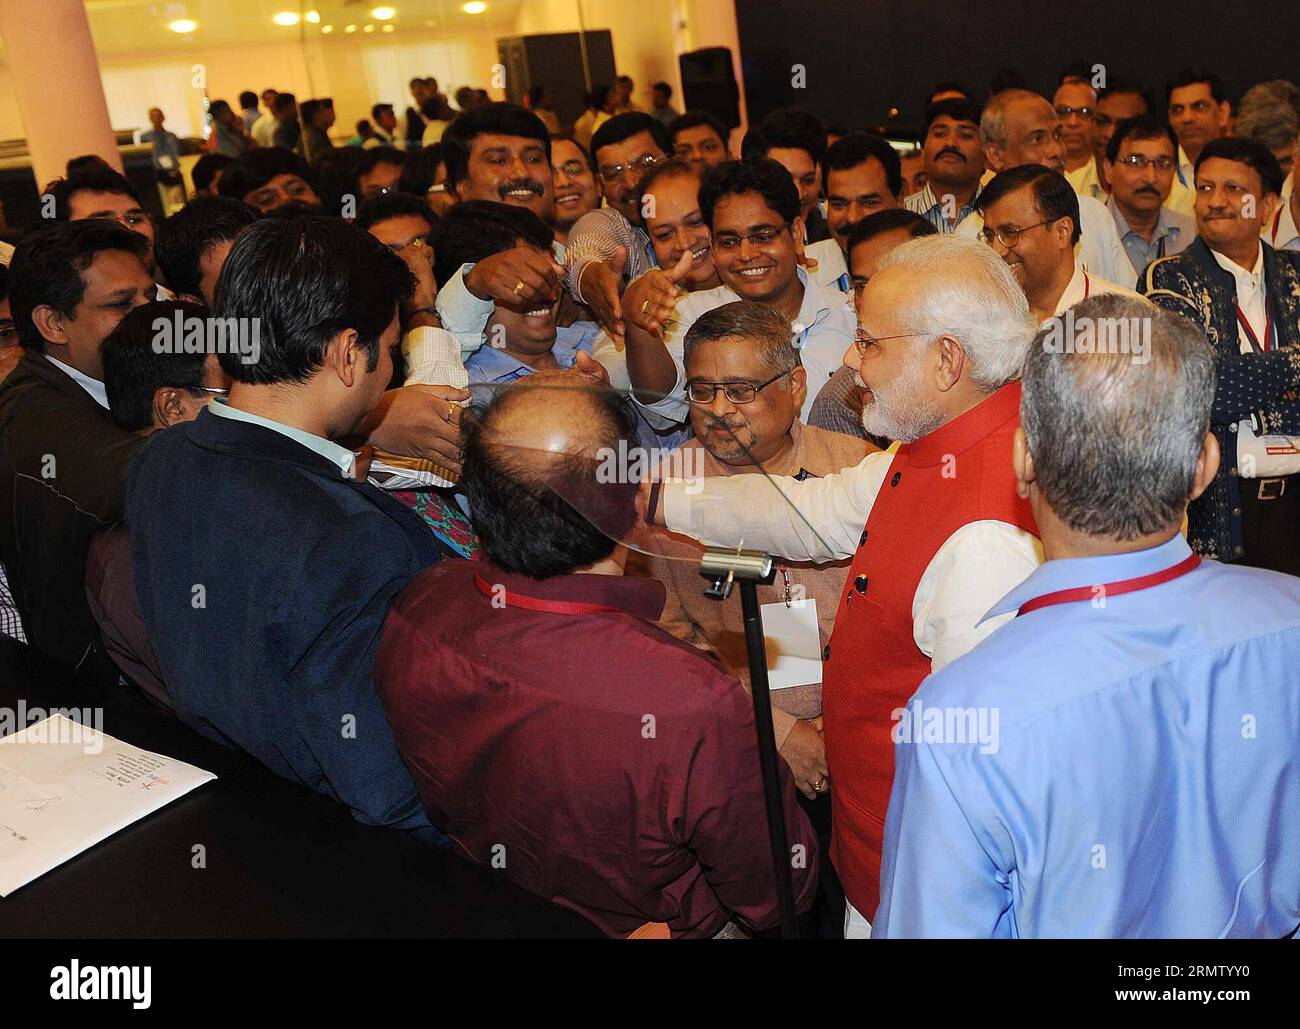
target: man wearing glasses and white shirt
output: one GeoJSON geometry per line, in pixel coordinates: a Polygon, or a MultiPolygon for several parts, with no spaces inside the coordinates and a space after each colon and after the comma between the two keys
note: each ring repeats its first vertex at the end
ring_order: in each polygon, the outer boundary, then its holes
{"type": "Polygon", "coordinates": [[[901,441],[897,453],[870,453],[857,467],[820,479],[733,477],[647,488],[647,519],[712,545],[753,547],[787,559],[822,562],[854,558],[829,645],[823,652],[823,713],[834,815],[833,860],[851,905],[845,934],[865,937],[878,900],[884,820],[893,773],[894,731],[897,716],[925,677],[967,652],[1008,619],[979,621],[990,607],[1042,562],[1029,504],[1017,496],[1010,458],[1020,400],[1019,375],[1034,329],[1023,292],[1006,266],[984,243],[942,235],[913,240],[889,253],[858,299],[859,336],[844,358],[866,383],[865,430],[901,441]],[[789,502],[772,504],[773,485],[789,502]]]}
{"type": "Polygon", "coordinates": [[[801,265],[804,249],[799,195],[785,167],[770,158],[727,163],[709,172],[700,187],[699,209],[711,231],[715,266],[723,286],[682,295],[668,275],[645,275],[630,284],[621,303],[627,323],[626,362],[634,397],[653,425],[662,430],[687,421],[689,412],[682,355],[685,334],[700,314],[736,300],[750,300],[777,308],[795,327],[794,343],[807,370],[808,392],[800,417],[806,421],[816,394],[839,366],[856,328],[849,294],[818,284],[801,265]]]}

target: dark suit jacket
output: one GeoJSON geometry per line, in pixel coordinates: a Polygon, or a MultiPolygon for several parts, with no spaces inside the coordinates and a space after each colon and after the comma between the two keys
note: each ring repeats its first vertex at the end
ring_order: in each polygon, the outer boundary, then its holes
{"type": "Polygon", "coordinates": [[[29,641],[51,657],[76,668],[102,659],[97,628],[87,606],[84,586],[86,554],[92,533],[122,517],[128,468],[145,440],[116,427],[105,410],[72,379],[40,354],[28,352],[0,387],[0,552],[29,641]]]}
{"type": "Polygon", "coordinates": [[[1151,262],[1139,281],[1139,291],[1161,306],[1189,318],[1200,327],[1217,353],[1218,385],[1211,413],[1211,428],[1219,442],[1222,458],[1214,483],[1189,507],[1189,541],[1196,552],[1228,562],[1243,557],[1239,472],[1237,465],[1237,422],[1255,415],[1265,434],[1300,434],[1300,295],[1300,254],[1275,251],[1262,241],[1267,303],[1272,322],[1278,329],[1278,346],[1266,353],[1240,353],[1234,277],[1219,265],[1208,245],[1198,236],[1183,253],[1151,262]]]}
{"type": "Polygon", "coordinates": [[[345,478],[327,459],[270,429],[202,413],[196,420],[153,435],[132,468],[126,499],[136,594],[176,714],[203,734],[249,752],[275,773],[347,803],[361,822],[428,829],[413,781],[399,757],[372,679],[373,657],[390,602],[416,573],[440,559],[436,541],[417,515],[372,486],[345,478]]]}

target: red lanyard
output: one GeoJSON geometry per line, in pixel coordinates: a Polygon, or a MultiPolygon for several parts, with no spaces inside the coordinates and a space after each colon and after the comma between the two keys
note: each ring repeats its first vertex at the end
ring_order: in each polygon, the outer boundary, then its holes
{"type": "Polygon", "coordinates": [[[1090,280],[1086,270],[1083,274],[1085,286],[1083,298],[1084,300],[1088,299],[1090,292],[1090,280]]]}
{"type": "Polygon", "coordinates": [[[1271,333],[1271,314],[1266,314],[1263,345],[1261,349],[1260,343],[1239,305],[1235,305],[1237,319],[1240,325],[1247,335],[1252,345],[1254,350],[1266,352],[1270,349],[1271,333]]]}
{"type": "Polygon", "coordinates": [[[1029,600],[1018,609],[1017,616],[1048,606],[1092,599],[1097,596],[1110,597],[1143,590],[1178,578],[1194,570],[1202,562],[1198,554],[1191,554],[1176,565],[1155,573],[1120,581],[1057,591],[1029,600]]]}
{"type": "Polygon", "coordinates": [[[565,615],[574,615],[604,613],[619,613],[622,609],[599,604],[583,602],[552,600],[532,597],[518,593],[508,594],[504,587],[499,585],[495,587],[484,579],[481,574],[475,573],[474,579],[476,587],[482,595],[494,598],[499,595],[504,606],[565,615]]]}
{"type": "Polygon", "coordinates": [[[1284,207],[1280,206],[1275,216],[1271,232],[1271,242],[1275,247],[1280,224],[1280,219],[1283,213],[1284,207]]]}

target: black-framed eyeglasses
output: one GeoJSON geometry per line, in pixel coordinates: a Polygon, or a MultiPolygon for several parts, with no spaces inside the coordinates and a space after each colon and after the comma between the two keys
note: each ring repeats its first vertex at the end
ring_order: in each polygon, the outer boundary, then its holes
{"type": "Polygon", "coordinates": [[[758,246],[767,246],[774,242],[782,232],[790,229],[791,225],[787,222],[779,226],[772,226],[764,227],[746,235],[742,235],[731,233],[716,235],[714,239],[714,245],[718,250],[726,252],[737,250],[745,240],[751,241],[758,246]]]}
{"type": "Polygon", "coordinates": [[[1006,249],[1013,249],[1019,241],[1022,235],[1030,229],[1050,224],[1060,219],[1048,219],[1041,222],[1020,228],[1005,228],[998,230],[986,228],[982,229],[979,234],[980,238],[991,245],[995,239],[1006,249]]]}
{"type": "Polygon", "coordinates": [[[646,154],[627,163],[614,165],[602,165],[599,170],[602,180],[608,183],[614,183],[623,179],[626,172],[630,170],[636,173],[637,177],[657,164],[664,159],[661,155],[646,154]]]}
{"type": "Polygon", "coordinates": [[[1142,154],[1135,153],[1119,158],[1119,162],[1140,171],[1145,169],[1148,165],[1152,165],[1158,170],[1162,172],[1172,171],[1176,163],[1174,158],[1166,155],[1150,158],[1142,154]]]}
{"type": "Polygon", "coordinates": [[[712,403],[719,389],[723,390],[724,394],[731,403],[739,405],[751,403],[760,391],[775,382],[791,374],[791,369],[758,384],[746,382],[688,382],[686,391],[689,401],[696,404],[704,405],[712,403]]]}
{"type": "Polygon", "coordinates": [[[1062,105],[1055,108],[1057,113],[1060,118],[1065,119],[1075,114],[1084,119],[1091,119],[1095,113],[1093,108],[1089,106],[1072,107],[1067,105],[1062,105]]]}

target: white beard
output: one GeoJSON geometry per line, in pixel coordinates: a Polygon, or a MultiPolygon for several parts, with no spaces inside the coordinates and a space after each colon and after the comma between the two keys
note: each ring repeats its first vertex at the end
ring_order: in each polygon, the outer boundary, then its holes
{"type": "Polygon", "coordinates": [[[872,387],[873,401],[864,405],[861,420],[864,429],[868,434],[906,443],[912,442],[932,432],[945,422],[943,415],[928,405],[923,385],[924,368],[918,363],[912,367],[882,394],[878,387],[872,387]]]}

